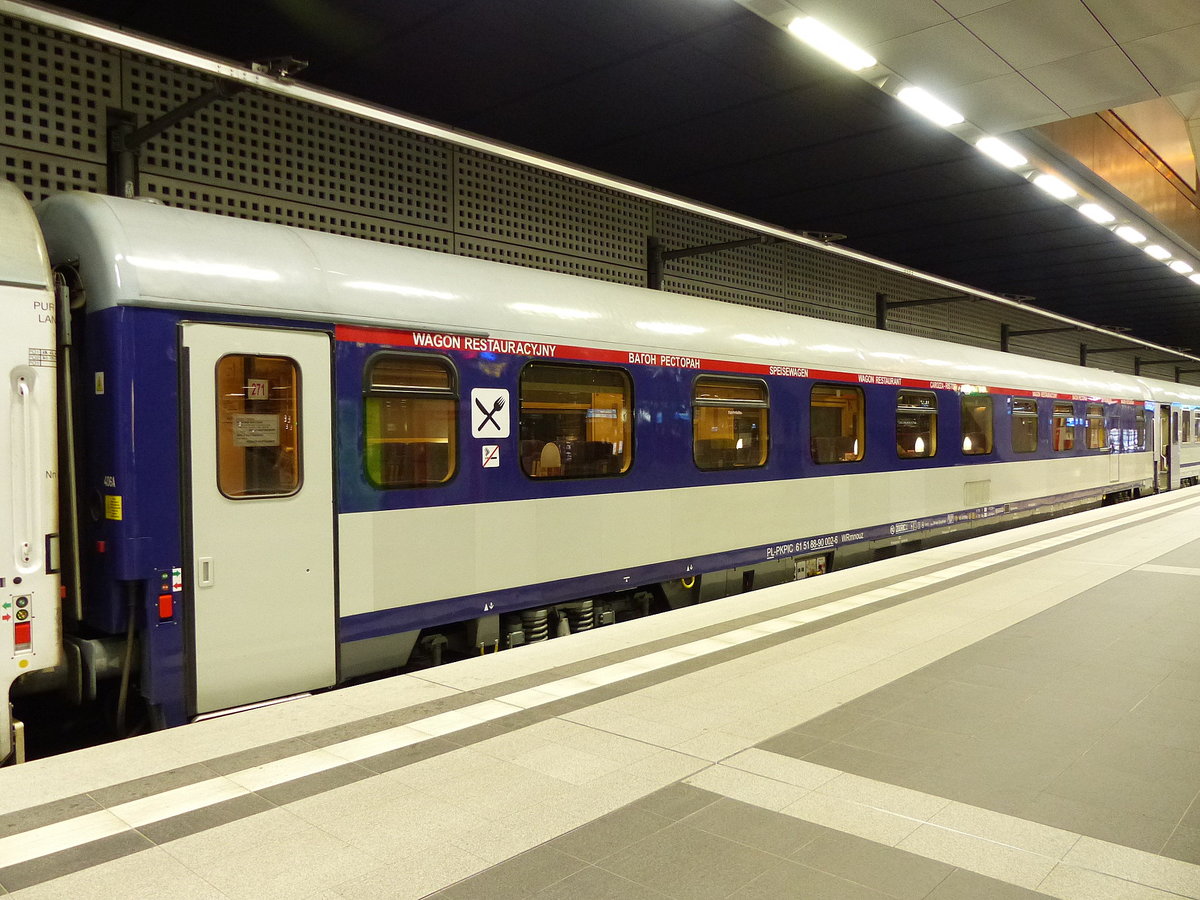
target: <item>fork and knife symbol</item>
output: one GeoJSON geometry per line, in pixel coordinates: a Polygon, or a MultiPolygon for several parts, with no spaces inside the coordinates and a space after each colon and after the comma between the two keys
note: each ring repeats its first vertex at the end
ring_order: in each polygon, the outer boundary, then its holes
{"type": "Polygon", "coordinates": [[[490,422],[497,430],[502,432],[504,430],[500,424],[496,421],[495,417],[498,412],[502,410],[505,405],[505,398],[500,395],[495,401],[490,412],[478,397],[474,399],[474,403],[484,417],[477,428],[477,432],[481,432],[486,425],[490,422]]]}

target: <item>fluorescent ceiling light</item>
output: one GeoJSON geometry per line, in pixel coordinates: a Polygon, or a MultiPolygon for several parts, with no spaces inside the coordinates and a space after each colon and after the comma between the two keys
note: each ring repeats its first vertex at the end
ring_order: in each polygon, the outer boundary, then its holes
{"type": "Polygon", "coordinates": [[[1175,260],[1168,265],[1174,271],[1180,274],[1187,275],[1194,271],[1193,267],[1189,264],[1181,260],[1175,260]]]}
{"type": "Polygon", "coordinates": [[[1142,243],[1146,240],[1146,236],[1137,230],[1129,226],[1120,226],[1115,230],[1115,234],[1128,242],[1134,244],[1138,244],[1142,243]]]}
{"type": "Polygon", "coordinates": [[[1055,176],[1047,174],[1040,174],[1032,181],[1036,186],[1057,199],[1065,200],[1077,195],[1076,190],[1065,182],[1055,176]]]}
{"type": "Polygon", "coordinates": [[[814,49],[832,59],[851,71],[858,71],[875,66],[878,62],[875,58],[827,26],[812,17],[795,18],[788,26],[787,30],[814,49]]]}
{"type": "Polygon", "coordinates": [[[1200,285],[1200,274],[1194,274],[1189,276],[1189,280],[1190,280],[1199,285],[1200,285]]]}
{"type": "Polygon", "coordinates": [[[923,89],[915,86],[903,87],[896,96],[903,103],[942,127],[946,127],[963,122],[964,118],[961,114],[933,96],[923,89]]]}
{"type": "Polygon", "coordinates": [[[1165,260],[1171,257],[1171,253],[1161,246],[1155,244],[1143,248],[1146,253],[1157,260],[1165,260]]]}
{"type": "Polygon", "coordinates": [[[1115,221],[1115,216],[1105,208],[1095,203],[1084,203],[1077,210],[1086,217],[1099,224],[1107,224],[1115,221]]]}
{"type": "Polygon", "coordinates": [[[994,160],[1009,168],[1013,168],[1028,164],[1028,159],[1009,145],[998,138],[988,136],[982,138],[975,143],[976,148],[994,160]]]}

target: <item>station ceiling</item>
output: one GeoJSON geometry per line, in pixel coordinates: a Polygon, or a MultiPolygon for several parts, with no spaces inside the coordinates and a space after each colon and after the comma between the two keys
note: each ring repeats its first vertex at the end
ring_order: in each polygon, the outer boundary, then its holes
{"type": "Polygon", "coordinates": [[[780,27],[791,16],[808,11],[847,33],[858,33],[891,70],[953,96],[976,123],[997,133],[1200,86],[1200,5],[1191,0],[784,0],[250,0],[235,4],[210,0],[60,0],[54,6],[238,62],[290,55],[310,62],[299,80],[552,156],[793,230],[844,233],[843,245],[996,293],[1031,297],[1034,305],[1098,324],[1124,327],[1143,339],[1200,353],[1200,288],[904,106],[887,93],[811,51],[780,27]]]}

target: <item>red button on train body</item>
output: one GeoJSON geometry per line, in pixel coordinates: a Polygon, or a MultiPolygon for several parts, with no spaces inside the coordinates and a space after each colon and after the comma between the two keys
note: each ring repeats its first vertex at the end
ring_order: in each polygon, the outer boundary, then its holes
{"type": "Polygon", "coordinates": [[[28,648],[31,644],[31,622],[14,623],[14,641],[15,649],[19,649],[28,648]]]}
{"type": "Polygon", "coordinates": [[[161,620],[166,620],[172,618],[173,614],[173,595],[168,593],[166,594],[160,594],[158,598],[158,613],[161,620]]]}

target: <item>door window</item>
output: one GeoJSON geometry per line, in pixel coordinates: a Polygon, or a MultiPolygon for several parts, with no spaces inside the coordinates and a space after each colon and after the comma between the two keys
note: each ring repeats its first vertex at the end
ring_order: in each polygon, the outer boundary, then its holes
{"type": "Polygon", "coordinates": [[[216,364],[217,432],[217,483],[222,495],[234,500],[288,496],[299,492],[302,480],[299,409],[300,371],[296,362],[288,357],[232,354],[221,358],[216,364]]]}

